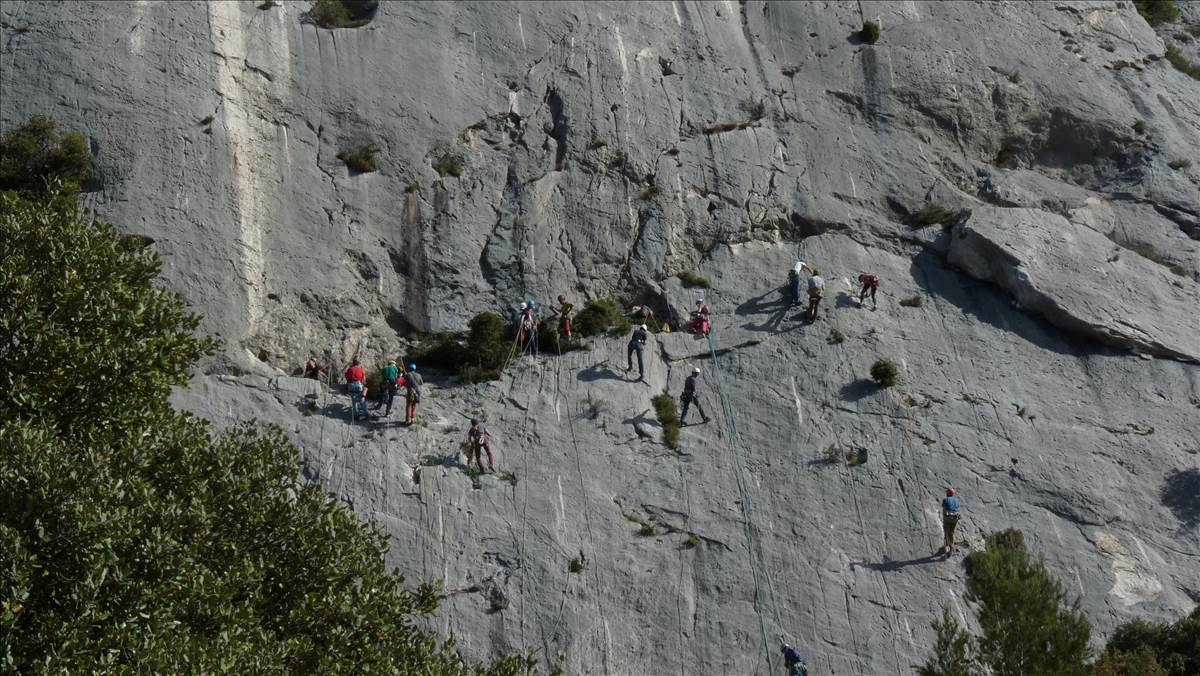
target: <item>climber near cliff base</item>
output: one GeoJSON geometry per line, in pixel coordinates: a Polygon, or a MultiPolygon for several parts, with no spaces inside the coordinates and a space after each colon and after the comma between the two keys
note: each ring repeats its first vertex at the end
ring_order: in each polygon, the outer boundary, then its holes
{"type": "Polygon", "coordinates": [[[784,643],[781,647],[788,676],[807,676],[808,673],[805,660],[796,648],[784,643]]]}
{"type": "Polygon", "coordinates": [[[573,313],[573,304],[568,301],[565,295],[559,295],[557,299],[559,304],[557,309],[552,308],[552,311],[557,313],[559,317],[558,332],[560,345],[565,337],[565,342],[570,343],[572,336],[574,314],[573,313]]]}
{"type": "Polygon", "coordinates": [[[471,419],[471,426],[468,431],[468,437],[464,446],[466,450],[468,464],[474,458],[481,473],[485,471],[482,463],[481,452],[486,454],[489,460],[487,471],[495,472],[492,453],[490,449],[490,435],[485,425],[477,416],[471,419]]]}
{"type": "Polygon", "coordinates": [[[804,270],[809,268],[804,261],[797,261],[793,268],[788,271],[788,289],[792,305],[799,304],[801,297],[802,277],[804,270]]]}
{"type": "Polygon", "coordinates": [[[351,422],[355,421],[357,417],[361,417],[365,420],[370,418],[366,398],[368,394],[365,384],[365,372],[358,358],[354,357],[350,366],[345,373],[345,377],[347,384],[347,390],[351,397],[351,422]]]}
{"type": "Polygon", "coordinates": [[[373,410],[377,410],[386,404],[386,408],[384,416],[390,416],[395,396],[398,388],[399,370],[394,359],[389,359],[387,364],[381,370],[381,376],[382,384],[379,399],[373,410]]]}
{"type": "Polygon", "coordinates": [[[680,425],[685,424],[686,417],[689,410],[689,406],[694,404],[697,410],[702,417],[703,423],[708,423],[710,420],[707,416],[697,396],[696,389],[696,380],[701,372],[701,368],[695,367],[685,381],[684,389],[680,396],[680,400],[682,404],[682,411],[680,415],[680,425]]]}
{"type": "Polygon", "coordinates": [[[858,276],[858,280],[862,286],[859,297],[859,305],[861,306],[869,292],[873,305],[873,309],[877,309],[876,294],[879,283],[879,278],[876,274],[863,273],[858,276]]]}
{"type": "Polygon", "coordinates": [[[406,414],[405,425],[412,425],[415,419],[416,408],[422,397],[423,379],[417,371],[415,363],[408,364],[408,371],[403,378],[403,382],[406,389],[406,414]]]}
{"type": "Polygon", "coordinates": [[[954,554],[955,547],[954,540],[954,532],[960,517],[961,504],[954,488],[947,488],[945,497],[942,502],[942,511],[944,542],[943,550],[948,558],[954,554]]]}

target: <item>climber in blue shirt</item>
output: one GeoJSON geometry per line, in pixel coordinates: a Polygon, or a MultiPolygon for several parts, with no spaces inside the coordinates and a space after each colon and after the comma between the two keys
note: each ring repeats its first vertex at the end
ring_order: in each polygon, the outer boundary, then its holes
{"type": "Polygon", "coordinates": [[[954,532],[960,517],[961,504],[954,488],[947,488],[945,497],[942,502],[942,510],[944,541],[943,549],[946,553],[947,558],[954,554],[954,532]]]}

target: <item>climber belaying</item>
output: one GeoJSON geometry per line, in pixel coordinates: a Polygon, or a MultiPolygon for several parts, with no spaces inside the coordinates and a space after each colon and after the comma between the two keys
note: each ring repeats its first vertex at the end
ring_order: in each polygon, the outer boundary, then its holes
{"type": "Polygon", "coordinates": [[[639,381],[644,380],[644,365],[643,352],[645,345],[649,337],[646,323],[636,327],[632,334],[627,349],[627,371],[632,371],[632,358],[636,351],[639,373],[639,381]]]}
{"type": "Polygon", "coordinates": [[[876,297],[876,293],[878,289],[879,279],[878,275],[867,273],[863,273],[858,276],[858,281],[862,286],[859,297],[860,307],[869,293],[873,305],[873,309],[877,309],[876,297]]]}
{"type": "Polygon", "coordinates": [[[382,382],[380,390],[379,399],[373,410],[377,410],[386,405],[384,416],[390,416],[395,396],[398,388],[400,375],[395,359],[389,359],[386,365],[381,369],[380,373],[382,382]]]}

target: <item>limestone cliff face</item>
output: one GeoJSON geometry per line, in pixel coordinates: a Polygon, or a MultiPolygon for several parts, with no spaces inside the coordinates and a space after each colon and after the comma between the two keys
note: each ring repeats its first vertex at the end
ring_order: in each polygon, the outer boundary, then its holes
{"type": "MultiPolygon", "coordinates": [[[[947,483],[961,489],[968,546],[996,528],[1018,527],[1076,595],[1101,635],[1126,618],[1175,619],[1200,600],[1200,241],[1200,165],[1171,168],[1170,161],[1200,157],[1200,85],[1163,60],[1164,42],[1125,2],[384,3],[366,27],[325,31],[305,19],[309,3],[13,2],[0,5],[0,123],[45,113],[91,138],[103,187],[87,197],[100,215],[155,242],[168,282],[193,302],[227,348],[177,401],[223,424],[251,415],[284,425],[305,452],[305,477],[337,492],[394,538],[394,563],[450,591],[436,625],[472,655],[535,647],[573,673],[768,673],[778,668],[776,636],[800,642],[817,673],[907,673],[932,643],[929,621],[943,605],[967,616],[959,563],[930,561],[939,543],[937,499],[947,483]],[[287,377],[309,352],[395,353],[408,332],[461,327],[469,316],[528,297],[618,298],[678,320],[696,298],[674,276],[693,269],[711,279],[714,345],[677,333],[654,337],[646,384],[625,382],[623,339],[595,341],[592,351],[518,361],[498,384],[464,387],[432,373],[423,426],[349,427],[339,398],[287,377]],[[685,428],[678,454],[662,447],[649,398],[665,388],[676,393],[691,366],[700,365],[711,424],[685,428]],[[491,419],[500,463],[516,481],[471,480],[455,465],[454,450],[470,411],[491,419]],[[808,325],[782,303],[783,272],[799,257],[821,268],[830,283],[822,318],[808,325]],[[910,213],[930,203],[960,212],[952,229],[909,227],[910,213]],[[853,280],[863,270],[882,276],[879,310],[858,307],[853,280]],[[863,380],[881,356],[901,365],[901,384],[879,391],[863,380]],[[380,170],[351,174],[338,152],[375,144],[380,170]],[[827,462],[832,448],[868,448],[867,463],[827,462]],[[861,45],[856,33],[865,17],[883,26],[878,44],[861,45]],[[314,394],[318,415],[300,415],[314,394]]],[[[1195,61],[1198,43],[1168,26],[1161,31],[1195,61]]],[[[1200,23],[1200,7],[1184,4],[1184,20],[1200,23]]]]}

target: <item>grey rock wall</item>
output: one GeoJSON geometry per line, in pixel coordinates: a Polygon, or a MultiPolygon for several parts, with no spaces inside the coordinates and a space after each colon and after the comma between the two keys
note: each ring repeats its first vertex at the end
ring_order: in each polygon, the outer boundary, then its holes
{"type": "MultiPolygon", "coordinates": [[[[1081,600],[1098,638],[1128,618],[1175,619],[1200,600],[1198,289],[1200,276],[1200,166],[1170,169],[1171,160],[1200,157],[1200,86],[1164,61],[1165,42],[1124,2],[385,3],[367,27],[325,31],[305,20],[306,2],[51,3],[12,0],[0,5],[0,125],[42,112],[90,136],[103,187],[86,198],[100,215],[155,242],[167,283],[185,293],[226,346],[177,402],[223,425],[253,416],[283,425],[305,453],[305,478],[334,490],[393,537],[392,561],[415,577],[442,581],[450,595],[433,624],[471,656],[534,648],[572,673],[770,673],[780,669],[775,638],[798,641],[818,673],[905,673],[928,652],[931,620],[944,605],[967,618],[959,561],[936,562],[938,496],[948,483],[963,492],[968,546],[996,528],[1017,527],[1081,600]],[[673,276],[684,269],[709,277],[715,344],[677,333],[655,336],[646,384],[626,382],[622,339],[598,339],[590,351],[518,361],[498,384],[464,387],[434,372],[421,426],[348,426],[340,397],[289,378],[310,352],[371,357],[400,350],[409,332],[461,327],[471,315],[529,297],[616,298],[679,320],[697,297],[673,276]],[[678,453],[661,445],[649,397],[678,390],[690,366],[701,365],[711,424],[685,428],[678,453]],[[454,450],[471,412],[485,412],[497,437],[498,462],[516,484],[485,475],[475,489],[454,450]],[[798,258],[817,265],[830,282],[821,318],[808,325],[780,301],[783,273],[798,258]],[[928,203],[962,211],[954,228],[910,228],[908,215],[928,203]],[[335,155],[366,143],[379,146],[380,171],[353,175],[335,155]],[[878,311],[858,307],[853,279],[867,269],[883,277],[878,311]],[[878,357],[901,365],[901,385],[878,391],[864,379],[878,357]],[[879,44],[861,45],[855,33],[865,17],[882,23],[879,44]],[[831,450],[868,449],[865,465],[830,462],[831,450]],[[461,161],[461,177],[434,170],[446,156],[461,161]]],[[[1198,59],[1196,43],[1159,31],[1198,59]]]]}

